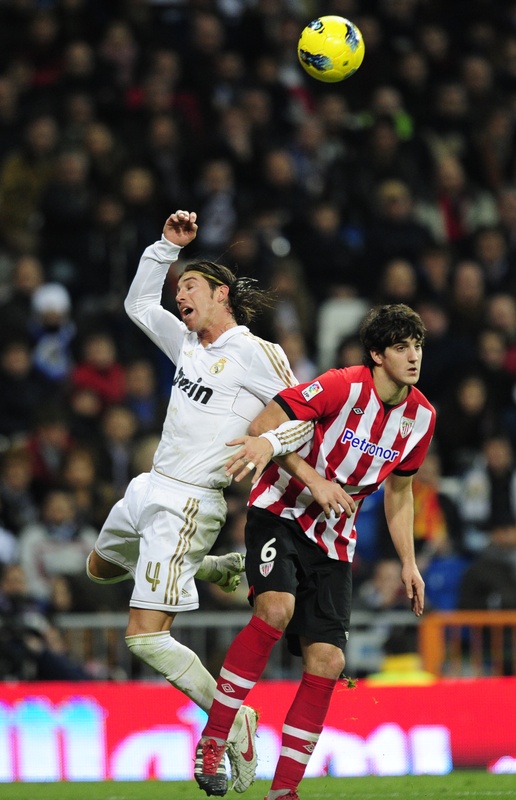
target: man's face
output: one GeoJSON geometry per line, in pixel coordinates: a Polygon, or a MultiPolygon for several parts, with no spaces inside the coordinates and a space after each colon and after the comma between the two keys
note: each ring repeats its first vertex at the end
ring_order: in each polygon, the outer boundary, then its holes
{"type": "Polygon", "coordinates": [[[205,330],[217,321],[217,315],[220,311],[221,305],[216,299],[216,291],[212,292],[210,285],[205,278],[195,272],[185,272],[178,281],[176,296],[176,302],[182,320],[190,332],[199,332],[205,330]]]}
{"type": "Polygon", "coordinates": [[[384,352],[376,354],[387,377],[398,386],[411,386],[416,384],[419,378],[422,358],[422,346],[421,342],[413,338],[409,338],[386,348],[384,352]]]}

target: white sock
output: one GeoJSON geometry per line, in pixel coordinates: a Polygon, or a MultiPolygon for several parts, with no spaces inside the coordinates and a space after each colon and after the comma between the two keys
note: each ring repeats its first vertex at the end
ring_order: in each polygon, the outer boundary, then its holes
{"type": "Polygon", "coordinates": [[[216,689],[216,681],[203,665],[197,655],[191,650],[175,640],[168,632],[154,632],[125,637],[127,645],[135,655],[165,677],[167,681],[180,690],[208,714],[211,707],[216,689]]]}

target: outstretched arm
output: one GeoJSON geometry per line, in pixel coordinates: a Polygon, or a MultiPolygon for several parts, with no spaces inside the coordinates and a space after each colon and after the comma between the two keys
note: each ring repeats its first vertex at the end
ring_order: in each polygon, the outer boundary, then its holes
{"type": "Polygon", "coordinates": [[[425,587],[423,579],[416,564],[413,527],[414,513],[414,506],[412,488],[412,476],[405,477],[392,474],[385,481],[384,505],[386,518],[391,538],[402,565],[401,579],[405,586],[407,597],[411,602],[411,606],[416,616],[421,616],[424,609],[424,591],[425,587]]]}
{"type": "Polygon", "coordinates": [[[272,399],[250,425],[250,436],[244,436],[227,443],[232,446],[241,444],[242,448],[231,457],[226,464],[226,473],[233,476],[237,482],[254,473],[253,483],[257,481],[273,456],[288,473],[305,485],[322,508],[327,519],[333,513],[338,517],[343,511],[349,518],[355,510],[355,502],[338,483],[328,480],[320,474],[295,452],[288,452],[289,448],[297,448],[311,437],[313,426],[309,421],[290,420],[281,406],[272,399]],[[274,430],[273,441],[277,439],[286,455],[276,455],[272,440],[261,435],[274,430]]]}

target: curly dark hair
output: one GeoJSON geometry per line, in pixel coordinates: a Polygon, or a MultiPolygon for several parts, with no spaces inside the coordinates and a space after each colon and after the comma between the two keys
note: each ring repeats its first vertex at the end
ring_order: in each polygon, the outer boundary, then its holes
{"type": "Polygon", "coordinates": [[[260,288],[257,279],[245,277],[237,277],[233,271],[227,267],[211,261],[196,261],[188,264],[182,274],[192,271],[200,273],[208,282],[212,290],[221,285],[227,285],[229,289],[228,299],[231,311],[238,325],[249,325],[256,315],[269,308],[274,307],[275,297],[272,291],[260,288]]]}
{"type": "Polygon", "coordinates": [[[371,356],[371,351],[383,353],[386,348],[407,339],[413,339],[422,345],[425,338],[426,330],[422,320],[418,313],[405,304],[390,304],[376,307],[370,310],[362,322],[359,331],[360,339],[364,349],[363,363],[367,366],[372,367],[376,364],[371,356]]]}

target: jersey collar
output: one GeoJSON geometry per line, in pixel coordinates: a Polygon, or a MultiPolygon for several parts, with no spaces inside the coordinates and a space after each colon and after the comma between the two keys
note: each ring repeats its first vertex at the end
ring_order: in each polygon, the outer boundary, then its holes
{"type": "Polygon", "coordinates": [[[249,332],[249,328],[243,325],[239,325],[231,328],[226,331],[219,336],[214,342],[207,345],[204,349],[208,350],[220,347],[224,345],[229,339],[236,335],[249,332]]]}

